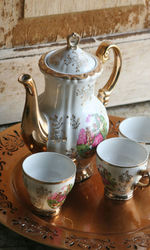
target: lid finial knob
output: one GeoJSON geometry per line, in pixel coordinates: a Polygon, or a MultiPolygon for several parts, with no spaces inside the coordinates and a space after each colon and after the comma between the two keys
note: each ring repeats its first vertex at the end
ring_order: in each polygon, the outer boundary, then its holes
{"type": "Polygon", "coordinates": [[[73,49],[77,49],[77,46],[80,40],[80,36],[76,33],[73,33],[67,37],[67,47],[73,49]]]}

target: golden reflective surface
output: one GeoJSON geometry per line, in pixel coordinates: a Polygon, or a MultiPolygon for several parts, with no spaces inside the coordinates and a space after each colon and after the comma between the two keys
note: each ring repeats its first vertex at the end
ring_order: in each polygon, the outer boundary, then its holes
{"type": "MultiPolygon", "coordinates": [[[[1,148],[0,153],[0,171],[1,175],[0,180],[0,222],[14,231],[32,240],[51,246],[59,247],[65,249],[109,249],[113,248],[118,249],[149,249],[150,245],[150,187],[144,190],[136,190],[132,199],[127,201],[115,201],[104,197],[104,187],[100,176],[95,166],[95,158],[93,158],[94,168],[94,175],[82,183],[76,183],[63,206],[59,215],[53,218],[45,217],[41,217],[35,214],[30,202],[28,195],[24,186],[22,178],[21,166],[23,159],[31,153],[23,143],[20,133],[20,123],[1,133],[0,138],[0,144],[1,148]]],[[[111,117],[111,123],[109,137],[117,136],[117,129],[120,119],[111,117]]]]}

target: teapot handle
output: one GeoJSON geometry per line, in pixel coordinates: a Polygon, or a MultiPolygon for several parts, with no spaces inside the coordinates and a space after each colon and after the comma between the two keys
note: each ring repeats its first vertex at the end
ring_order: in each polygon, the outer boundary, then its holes
{"type": "Polygon", "coordinates": [[[98,94],[97,96],[100,101],[106,106],[109,100],[110,95],[114,87],[115,86],[119,76],[121,69],[122,63],[122,59],[121,54],[119,49],[116,45],[108,43],[110,42],[103,42],[101,43],[96,52],[96,55],[101,59],[102,63],[104,63],[109,59],[109,55],[110,49],[112,49],[114,54],[114,61],[113,70],[108,81],[107,82],[104,87],[98,90],[98,94]]]}

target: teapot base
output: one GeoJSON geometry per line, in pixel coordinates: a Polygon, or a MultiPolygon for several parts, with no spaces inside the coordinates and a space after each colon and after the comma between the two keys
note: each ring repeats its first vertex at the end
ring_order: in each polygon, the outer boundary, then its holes
{"type": "Polygon", "coordinates": [[[76,175],[76,179],[75,182],[77,183],[82,182],[89,178],[93,175],[94,170],[93,157],[89,157],[91,158],[84,159],[80,159],[80,160],[76,162],[77,171],[76,175]]]}

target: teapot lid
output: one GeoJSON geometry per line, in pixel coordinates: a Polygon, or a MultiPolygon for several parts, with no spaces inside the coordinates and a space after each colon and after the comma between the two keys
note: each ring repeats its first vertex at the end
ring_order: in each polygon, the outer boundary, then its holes
{"type": "Polygon", "coordinates": [[[99,59],[95,56],[88,53],[78,47],[78,42],[79,44],[80,37],[78,34],[74,33],[67,37],[67,47],[57,50],[52,51],[43,55],[40,59],[39,64],[39,66],[42,72],[45,73],[58,77],[72,79],[83,79],[93,75],[97,72],[101,72],[101,63],[99,59]]]}

